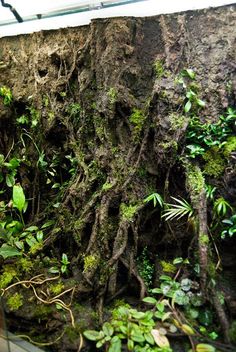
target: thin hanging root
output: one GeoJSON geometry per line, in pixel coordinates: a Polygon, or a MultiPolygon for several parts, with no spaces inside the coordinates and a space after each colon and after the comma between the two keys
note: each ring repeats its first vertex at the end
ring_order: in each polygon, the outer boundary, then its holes
{"type": "MultiPolygon", "coordinates": [[[[71,323],[74,328],[75,328],[75,324],[74,317],[72,311],[69,307],[71,305],[71,301],[69,305],[67,305],[61,300],[57,298],[58,299],[54,299],[54,298],[49,300],[45,300],[38,296],[38,295],[34,286],[31,286],[33,290],[35,297],[41,302],[47,305],[54,304],[59,304],[61,307],[69,312],[71,319],[71,323]]],[[[74,291],[73,289],[72,296],[74,291]]]]}
{"type": "Polygon", "coordinates": [[[6,293],[5,292],[14,287],[18,285],[21,285],[27,288],[29,287],[33,284],[37,285],[41,285],[48,281],[52,281],[58,279],[60,277],[59,275],[51,278],[47,278],[43,280],[36,281],[36,279],[43,276],[43,274],[41,274],[34,277],[29,280],[25,280],[19,281],[11,285],[6,288],[1,290],[2,292],[1,296],[2,296],[6,293]],[[28,284],[28,287],[27,286],[28,284]]]}

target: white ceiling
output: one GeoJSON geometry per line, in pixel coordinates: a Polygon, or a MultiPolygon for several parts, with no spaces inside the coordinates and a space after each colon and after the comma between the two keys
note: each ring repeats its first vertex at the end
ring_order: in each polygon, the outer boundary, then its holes
{"type": "MultiPolygon", "coordinates": [[[[143,0],[133,4],[129,4],[113,7],[89,11],[57,17],[49,18],[14,24],[0,26],[0,37],[32,32],[41,30],[42,29],[52,29],[64,27],[76,26],[88,24],[92,18],[99,18],[119,16],[152,16],[164,13],[169,13],[181,11],[185,11],[189,9],[195,9],[206,8],[212,6],[220,6],[226,4],[231,4],[235,2],[231,0],[164,0],[143,0]]],[[[18,12],[23,19],[29,16],[62,10],[67,10],[81,5],[96,5],[102,1],[104,3],[108,3],[113,0],[53,0],[55,1],[41,0],[36,1],[30,0],[4,0],[15,7],[18,12]]],[[[0,6],[0,22],[7,20],[14,19],[14,17],[10,10],[0,6]]]]}

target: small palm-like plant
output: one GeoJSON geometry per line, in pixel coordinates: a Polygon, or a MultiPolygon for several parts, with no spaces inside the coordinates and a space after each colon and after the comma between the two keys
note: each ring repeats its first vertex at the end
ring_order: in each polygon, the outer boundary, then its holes
{"type": "Polygon", "coordinates": [[[232,208],[230,204],[222,197],[218,198],[217,198],[214,203],[213,210],[215,214],[215,215],[224,217],[230,209],[232,212],[232,208]]]}
{"type": "Polygon", "coordinates": [[[160,207],[163,207],[164,202],[162,196],[158,193],[153,193],[151,194],[144,199],[144,202],[147,203],[154,201],[153,202],[153,206],[156,207],[158,203],[160,207]]]}
{"type": "Polygon", "coordinates": [[[166,203],[167,207],[164,211],[163,215],[162,216],[166,221],[175,219],[179,219],[183,217],[184,216],[188,216],[189,221],[194,215],[194,211],[190,203],[189,203],[184,199],[180,199],[173,197],[171,197],[177,204],[166,203]]]}

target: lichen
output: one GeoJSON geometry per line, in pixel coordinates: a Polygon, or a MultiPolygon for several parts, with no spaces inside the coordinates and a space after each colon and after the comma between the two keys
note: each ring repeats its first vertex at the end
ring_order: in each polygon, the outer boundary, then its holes
{"type": "Polygon", "coordinates": [[[19,309],[23,304],[23,296],[19,293],[15,293],[14,295],[10,296],[7,300],[7,304],[8,306],[11,311],[15,311],[19,309]]]}

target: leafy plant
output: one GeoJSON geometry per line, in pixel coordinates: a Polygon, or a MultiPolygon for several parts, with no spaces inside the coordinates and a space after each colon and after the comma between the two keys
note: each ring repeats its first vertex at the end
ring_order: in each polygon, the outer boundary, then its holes
{"type": "Polygon", "coordinates": [[[63,274],[67,272],[68,271],[68,267],[70,263],[70,261],[68,259],[67,254],[63,253],[62,255],[61,262],[61,271],[63,274]]]}
{"type": "Polygon", "coordinates": [[[163,207],[164,203],[162,196],[158,193],[153,193],[151,194],[144,199],[144,203],[152,202],[153,200],[153,206],[156,207],[158,203],[161,206],[159,207],[163,207]]]}
{"type": "Polygon", "coordinates": [[[213,206],[213,210],[217,216],[218,216],[222,217],[226,215],[229,210],[232,210],[232,208],[230,204],[222,197],[216,199],[213,206]]]}
{"type": "Polygon", "coordinates": [[[12,93],[10,89],[8,88],[9,87],[4,86],[0,87],[0,96],[3,97],[3,104],[7,106],[10,105],[13,99],[12,93]]]}
{"type": "Polygon", "coordinates": [[[212,201],[214,199],[214,195],[216,191],[216,187],[214,187],[211,185],[205,184],[205,188],[207,200],[208,199],[212,201]]]}
{"type": "Polygon", "coordinates": [[[225,219],[221,222],[226,225],[227,225],[225,229],[221,232],[221,238],[224,240],[227,234],[230,238],[231,237],[236,233],[236,215],[232,215],[229,219],[225,219]]]}
{"type": "Polygon", "coordinates": [[[175,219],[179,219],[183,217],[184,216],[188,216],[188,219],[192,218],[194,215],[194,211],[192,207],[187,201],[183,199],[179,199],[174,197],[170,197],[173,199],[178,203],[176,204],[166,203],[167,207],[164,211],[163,215],[162,216],[166,221],[175,219]]]}
{"type": "Polygon", "coordinates": [[[154,270],[154,266],[151,262],[150,257],[149,259],[147,247],[145,247],[142,252],[140,256],[137,259],[137,263],[138,271],[141,276],[143,279],[145,284],[148,289],[151,287],[153,278],[154,270]]]}

